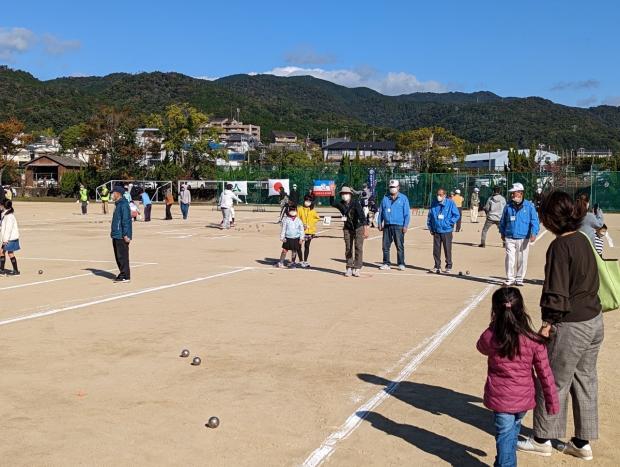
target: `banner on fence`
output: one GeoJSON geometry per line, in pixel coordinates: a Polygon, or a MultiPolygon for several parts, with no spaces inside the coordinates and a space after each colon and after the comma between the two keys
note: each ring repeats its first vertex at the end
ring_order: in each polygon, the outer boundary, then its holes
{"type": "Polygon", "coordinates": [[[373,195],[376,194],[376,186],[377,184],[376,171],[374,168],[370,168],[372,169],[369,169],[368,182],[369,187],[373,195]]]}
{"type": "Polygon", "coordinates": [[[280,192],[280,188],[284,188],[284,191],[288,194],[290,194],[289,185],[289,179],[268,179],[269,189],[269,196],[277,196],[280,192]]]}
{"type": "Polygon", "coordinates": [[[320,196],[324,197],[331,196],[335,196],[336,186],[335,181],[331,180],[313,180],[313,187],[312,192],[314,196],[320,196]]]}
{"type": "Polygon", "coordinates": [[[228,181],[224,183],[232,185],[232,190],[236,195],[247,196],[248,194],[248,188],[247,181],[228,181]]]}

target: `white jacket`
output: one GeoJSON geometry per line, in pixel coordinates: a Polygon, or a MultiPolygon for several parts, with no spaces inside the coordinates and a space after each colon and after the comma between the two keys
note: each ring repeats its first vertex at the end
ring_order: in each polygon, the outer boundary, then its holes
{"type": "Polygon", "coordinates": [[[15,218],[14,214],[5,214],[2,218],[0,229],[0,235],[2,243],[6,243],[10,241],[19,239],[19,232],[16,218],[15,218]]]}
{"type": "Polygon", "coordinates": [[[225,189],[221,194],[219,202],[220,208],[230,208],[234,206],[234,200],[241,204],[242,200],[231,190],[225,189]]]}

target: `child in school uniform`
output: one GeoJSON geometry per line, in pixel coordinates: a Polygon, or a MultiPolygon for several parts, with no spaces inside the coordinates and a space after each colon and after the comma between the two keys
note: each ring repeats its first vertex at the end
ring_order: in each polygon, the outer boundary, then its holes
{"type": "Polygon", "coordinates": [[[528,410],[534,409],[536,405],[535,390],[535,380],[539,381],[544,395],[547,413],[556,415],[559,411],[559,398],[553,374],[549,364],[545,338],[533,331],[530,318],[525,309],[523,298],[519,290],[514,287],[504,287],[493,293],[492,302],[491,325],[481,336],[477,344],[477,349],[488,358],[488,374],[484,392],[484,405],[494,412],[494,418],[497,455],[494,466],[517,466],[516,451],[521,422],[528,410]]]}
{"type": "Polygon", "coordinates": [[[304,226],[304,247],[300,256],[302,268],[309,268],[308,258],[310,251],[310,245],[312,240],[316,234],[316,226],[320,219],[319,215],[315,209],[314,202],[314,197],[310,195],[306,195],[304,198],[304,205],[297,208],[298,215],[304,226]]]}
{"type": "Polygon", "coordinates": [[[15,275],[19,275],[20,271],[18,270],[17,261],[14,253],[20,249],[18,224],[14,214],[12,200],[6,199],[3,204],[3,209],[0,227],[0,236],[2,244],[0,252],[0,274],[15,275]],[[5,270],[6,258],[8,256],[12,264],[13,270],[11,271],[5,270]]]}
{"type": "Polygon", "coordinates": [[[279,261],[276,265],[278,267],[284,267],[284,261],[288,252],[291,251],[291,263],[289,264],[289,268],[298,267],[296,262],[297,256],[302,257],[301,248],[304,238],[304,226],[301,220],[297,215],[297,206],[293,204],[289,208],[282,221],[282,226],[280,235],[280,239],[282,242],[282,250],[279,261]]]}

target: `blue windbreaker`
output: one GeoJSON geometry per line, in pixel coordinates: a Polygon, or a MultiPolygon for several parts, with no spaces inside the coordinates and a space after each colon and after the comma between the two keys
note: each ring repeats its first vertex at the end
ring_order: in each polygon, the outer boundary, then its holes
{"type": "Polygon", "coordinates": [[[132,219],[129,204],[126,199],[123,197],[116,202],[111,224],[111,238],[116,239],[122,239],[126,235],[130,240],[132,237],[132,219]]]}
{"type": "Polygon", "coordinates": [[[433,233],[449,233],[453,231],[454,226],[461,216],[454,202],[450,199],[446,199],[440,204],[435,198],[428,213],[427,224],[428,229],[433,233]]]}
{"type": "Polygon", "coordinates": [[[380,226],[384,223],[386,225],[394,225],[408,227],[410,222],[410,208],[409,201],[406,195],[399,193],[396,199],[394,201],[389,193],[385,195],[381,203],[378,222],[380,226]]]}
{"type": "Polygon", "coordinates": [[[503,237],[514,239],[523,239],[528,238],[539,233],[539,218],[534,204],[528,200],[524,200],[521,208],[518,211],[512,201],[505,207],[500,221],[499,228],[500,232],[503,237]]]}

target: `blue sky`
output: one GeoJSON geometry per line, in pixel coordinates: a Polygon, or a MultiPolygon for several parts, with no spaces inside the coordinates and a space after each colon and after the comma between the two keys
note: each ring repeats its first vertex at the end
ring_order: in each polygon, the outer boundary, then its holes
{"type": "Polygon", "coordinates": [[[465,91],[488,90],[503,96],[540,96],[568,105],[588,106],[602,104],[620,105],[620,2],[612,0],[494,0],[439,0],[422,2],[414,0],[352,1],[256,1],[143,0],[69,1],[24,1],[6,3],[0,16],[0,62],[30,72],[42,80],[62,76],[102,75],[114,72],[174,71],[197,77],[212,78],[238,73],[309,74],[349,86],[367,86],[389,95],[421,91],[465,91]]]}

